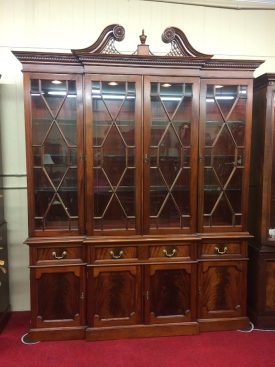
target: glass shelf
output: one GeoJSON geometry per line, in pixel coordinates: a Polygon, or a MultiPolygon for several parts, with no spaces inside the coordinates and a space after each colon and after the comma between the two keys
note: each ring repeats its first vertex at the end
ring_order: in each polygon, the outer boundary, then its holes
{"type": "Polygon", "coordinates": [[[227,125],[231,124],[235,124],[244,125],[246,124],[246,121],[242,120],[226,120],[228,121],[220,120],[207,120],[204,122],[208,125],[212,125],[211,124],[215,125],[219,124],[219,125],[223,124],[227,124],[227,125]]]}
{"type": "MultiPolygon", "coordinates": [[[[151,121],[151,128],[153,129],[159,127],[166,127],[169,122],[168,120],[167,122],[167,118],[164,120],[158,120],[158,119],[151,121]]],[[[191,121],[189,120],[175,120],[173,119],[172,123],[178,126],[178,124],[185,125],[191,125],[191,121]]]]}
{"type": "Polygon", "coordinates": [[[56,117],[57,118],[52,118],[50,115],[49,118],[33,118],[32,120],[32,124],[37,123],[49,123],[49,121],[55,121],[60,124],[69,125],[76,125],[76,119],[64,119],[56,117]]]}
{"type": "Polygon", "coordinates": [[[53,193],[68,192],[75,192],[77,191],[77,187],[64,187],[56,189],[56,190],[51,187],[47,188],[41,188],[37,187],[36,189],[35,187],[35,192],[49,192],[53,193]]]}
{"type": "Polygon", "coordinates": [[[226,192],[224,193],[231,191],[229,192],[234,191],[241,192],[242,190],[242,189],[237,187],[235,188],[226,188],[224,189],[220,187],[205,187],[204,185],[204,191],[211,192],[226,192]]]}

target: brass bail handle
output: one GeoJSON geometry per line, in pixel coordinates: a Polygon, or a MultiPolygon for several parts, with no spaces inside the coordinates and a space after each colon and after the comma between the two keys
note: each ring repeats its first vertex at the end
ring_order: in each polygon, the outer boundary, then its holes
{"type": "Polygon", "coordinates": [[[116,255],[114,251],[110,251],[110,254],[113,259],[118,259],[122,258],[123,254],[123,252],[121,249],[116,255]]]}
{"type": "Polygon", "coordinates": [[[67,251],[63,251],[61,255],[62,256],[58,256],[56,252],[54,251],[53,250],[52,255],[56,260],[60,260],[65,258],[67,254],[67,251]]]}
{"type": "Polygon", "coordinates": [[[4,260],[0,260],[0,271],[2,271],[5,275],[7,272],[6,268],[4,268],[5,262],[4,260]]]}
{"type": "Polygon", "coordinates": [[[227,246],[224,246],[223,249],[220,248],[216,246],[215,249],[216,253],[220,255],[222,255],[226,254],[228,249],[227,246]]]}
{"type": "Polygon", "coordinates": [[[171,252],[169,252],[165,249],[164,248],[163,252],[165,256],[170,258],[171,257],[175,256],[177,252],[177,251],[174,247],[171,252]]]}

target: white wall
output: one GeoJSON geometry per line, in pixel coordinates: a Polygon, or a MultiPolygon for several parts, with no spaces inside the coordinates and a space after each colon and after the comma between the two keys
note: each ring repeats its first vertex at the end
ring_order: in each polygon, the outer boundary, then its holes
{"type": "Polygon", "coordinates": [[[135,51],[142,29],[147,33],[147,42],[151,47],[151,51],[157,53],[166,53],[170,47],[162,43],[161,34],[167,26],[176,26],[184,31],[193,47],[199,51],[219,57],[261,59],[267,61],[256,71],[255,76],[268,72],[275,72],[275,11],[234,10],[135,0],[0,0],[0,73],[3,77],[0,81],[1,92],[0,111],[2,138],[2,147],[5,190],[5,216],[8,223],[8,239],[9,247],[11,303],[13,310],[29,310],[29,288],[28,249],[23,243],[27,236],[27,211],[25,165],[23,95],[21,66],[11,53],[11,49],[58,50],[64,52],[73,48],[87,47],[95,41],[105,26],[115,23],[123,25],[126,31],[125,40],[116,46],[121,51],[135,51]]]}

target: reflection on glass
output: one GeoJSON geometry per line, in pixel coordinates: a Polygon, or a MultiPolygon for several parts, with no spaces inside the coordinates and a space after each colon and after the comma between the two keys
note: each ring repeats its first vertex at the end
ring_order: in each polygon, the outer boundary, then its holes
{"type": "Polygon", "coordinates": [[[32,123],[33,168],[34,184],[35,228],[43,230],[50,229],[64,229],[68,230],[77,229],[78,225],[77,180],[76,149],[76,127],[77,117],[76,94],[76,81],[43,80],[33,79],[31,83],[32,123]]]}
{"type": "Polygon", "coordinates": [[[245,143],[246,107],[247,99],[247,87],[236,85],[207,85],[206,108],[206,114],[204,142],[204,215],[204,226],[232,226],[241,225],[242,215],[242,186],[244,165],[245,143]]]}
{"type": "Polygon", "coordinates": [[[94,225],[95,229],[103,231],[107,229],[121,229],[125,230],[135,228],[135,191],[134,186],[136,166],[135,155],[135,83],[131,82],[103,81],[92,81],[92,102],[93,124],[93,153],[94,173],[93,177],[94,197],[94,225]]]}
{"type": "Polygon", "coordinates": [[[150,154],[150,227],[154,229],[159,228],[175,228],[182,229],[190,226],[190,182],[191,168],[190,164],[191,146],[192,96],[192,85],[181,83],[151,83],[151,119],[150,142],[149,150],[150,154]]]}

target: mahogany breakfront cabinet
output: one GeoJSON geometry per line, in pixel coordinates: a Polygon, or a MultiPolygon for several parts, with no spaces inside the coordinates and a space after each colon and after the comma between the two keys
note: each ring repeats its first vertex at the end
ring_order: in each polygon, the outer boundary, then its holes
{"type": "Polygon", "coordinates": [[[255,326],[262,328],[275,328],[275,74],[265,74],[255,79],[254,86],[252,149],[251,180],[250,201],[249,227],[254,237],[250,242],[249,253],[251,260],[249,263],[249,278],[248,307],[250,317],[255,326]]]}
{"type": "Polygon", "coordinates": [[[190,44],[182,31],[174,27],[167,28],[162,35],[163,42],[171,43],[171,50],[166,56],[156,56],[151,53],[144,34],[140,36],[140,44],[134,54],[120,54],[114,44],[124,38],[124,28],[119,25],[107,26],[92,46],[67,53],[13,52],[23,65],[24,78],[29,212],[29,237],[26,241],[30,249],[31,303],[31,323],[29,338],[36,340],[82,338],[90,340],[148,336],[194,334],[204,331],[242,328],[249,324],[246,311],[247,241],[250,236],[247,230],[247,219],[253,72],[262,61],[218,60],[196,51],[190,44]]]}

